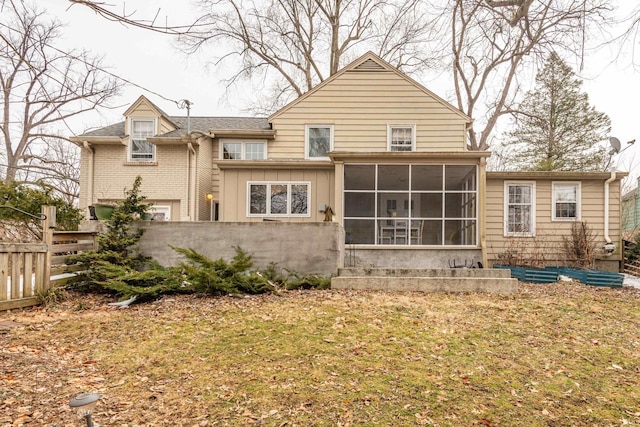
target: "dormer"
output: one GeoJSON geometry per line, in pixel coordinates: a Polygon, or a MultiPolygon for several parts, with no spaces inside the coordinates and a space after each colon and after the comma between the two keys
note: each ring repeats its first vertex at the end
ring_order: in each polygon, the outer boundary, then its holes
{"type": "Polygon", "coordinates": [[[170,117],[144,96],[140,96],[124,113],[125,119],[125,134],[127,135],[128,157],[129,162],[156,162],[155,144],[151,143],[148,138],[165,134],[180,128],[170,117]]]}

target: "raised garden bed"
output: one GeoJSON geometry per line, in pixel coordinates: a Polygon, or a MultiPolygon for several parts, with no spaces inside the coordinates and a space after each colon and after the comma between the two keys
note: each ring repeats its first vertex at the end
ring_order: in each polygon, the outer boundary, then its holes
{"type": "Polygon", "coordinates": [[[585,284],[594,286],[611,287],[622,287],[624,278],[623,274],[595,269],[585,269],[565,267],[546,267],[547,270],[555,271],[560,275],[568,276],[585,284]]]}
{"type": "Polygon", "coordinates": [[[551,270],[519,267],[498,264],[494,264],[492,268],[511,269],[511,277],[515,278],[523,282],[534,283],[554,283],[558,281],[558,273],[551,270]]]}
{"type": "Polygon", "coordinates": [[[512,277],[524,282],[537,283],[552,283],[558,281],[559,275],[564,275],[588,285],[603,287],[622,287],[624,276],[618,273],[592,269],[585,269],[566,267],[546,267],[542,269],[528,268],[498,264],[494,264],[492,268],[510,269],[512,277]]]}

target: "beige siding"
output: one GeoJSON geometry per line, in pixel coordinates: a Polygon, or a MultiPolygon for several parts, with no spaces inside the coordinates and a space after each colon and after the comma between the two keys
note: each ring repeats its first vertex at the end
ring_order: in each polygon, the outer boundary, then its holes
{"type": "Polygon", "coordinates": [[[174,125],[165,119],[161,117],[159,121],[158,122],[158,134],[161,135],[172,131],[176,129],[174,125]]]}
{"type": "Polygon", "coordinates": [[[125,127],[125,134],[129,134],[130,118],[151,118],[156,119],[156,131],[158,134],[162,134],[176,130],[175,126],[163,117],[161,117],[157,110],[149,103],[145,100],[141,100],[135,107],[133,110],[130,110],[126,118],[125,127]]]}
{"type": "Polygon", "coordinates": [[[212,146],[212,158],[210,161],[210,165],[212,169],[211,184],[211,188],[210,190],[214,197],[214,199],[220,201],[221,197],[220,192],[220,186],[221,174],[220,170],[217,166],[216,160],[219,159],[219,139],[214,139],[212,146]]]}
{"type": "Polygon", "coordinates": [[[197,192],[196,190],[198,205],[198,212],[196,216],[196,220],[209,220],[211,217],[211,210],[212,202],[206,199],[206,195],[211,194],[212,172],[212,142],[208,139],[202,139],[197,149],[198,153],[197,192]]]}
{"type": "Polygon", "coordinates": [[[388,125],[416,125],[416,151],[465,151],[465,120],[442,103],[395,73],[387,71],[346,72],[274,118],[273,126],[277,131],[276,139],[269,143],[268,155],[273,159],[304,158],[305,124],[334,125],[334,151],[387,152],[388,125]]]}
{"type": "Polygon", "coordinates": [[[264,220],[260,217],[247,217],[247,182],[252,181],[267,181],[271,182],[282,181],[311,182],[311,196],[309,204],[310,217],[295,217],[291,218],[275,217],[269,217],[284,222],[318,222],[324,220],[324,213],[320,212],[318,208],[320,204],[335,206],[335,179],[333,170],[268,170],[255,169],[251,170],[223,170],[223,186],[224,199],[220,207],[223,221],[232,222],[259,222],[264,220]]]}
{"type": "MultiPolygon", "coordinates": [[[[563,237],[571,236],[572,222],[552,221],[552,183],[560,180],[536,179],[536,237],[504,237],[505,212],[504,197],[505,179],[487,179],[486,228],[488,260],[490,264],[500,262],[499,255],[508,250],[515,250],[544,261],[551,265],[566,261],[563,246],[563,237]]],[[[604,180],[582,180],[581,189],[581,219],[593,231],[597,248],[602,248],[605,242],[604,231],[604,180]]],[[[618,250],[607,260],[620,260],[621,221],[620,202],[620,182],[616,181],[610,184],[609,235],[618,250]]],[[[523,179],[517,181],[528,182],[533,180],[523,179]]]]}
{"type": "MultiPolygon", "coordinates": [[[[157,119],[158,115],[147,103],[143,102],[137,106],[135,110],[130,113],[126,118],[125,123],[125,134],[130,136],[130,131],[131,119],[157,119]]],[[[158,132],[160,129],[158,121],[156,123],[158,132]]]]}

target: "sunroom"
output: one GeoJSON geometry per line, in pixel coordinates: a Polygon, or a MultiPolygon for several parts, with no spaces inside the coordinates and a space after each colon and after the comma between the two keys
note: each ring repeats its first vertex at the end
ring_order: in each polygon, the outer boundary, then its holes
{"type": "MultiPolygon", "coordinates": [[[[336,163],[336,181],[342,180],[342,220],[345,233],[345,244],[355,247],[362,256],[368,251],[389,250],[418,250],[422,251],[447,250],[465,250],[464,254],[460,253],[459,259],[472,258],[475,263],[482,260],[480,232],[482,228],[481,211],[483,192],[485,153],[395,153],[391,156],[344,154],[333,153],[333,158],[336,163]]],[[[442,258],[433,267],[447,267],[450,263],[442,264],[442,258]]],[[[370,255],[377,260],[374,265],[380,264],[379,255],[370,255]]]]}

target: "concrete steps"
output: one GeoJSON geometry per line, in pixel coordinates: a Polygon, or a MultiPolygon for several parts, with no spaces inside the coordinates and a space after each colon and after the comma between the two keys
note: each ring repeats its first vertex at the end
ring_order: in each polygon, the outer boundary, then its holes
{"type": "Polygon", "coordinates": [[[389,290],[405,291],[440,292],[480,292],[505,294],[518,292],[518,280],[511,278],[509,270],[493,269],[414,269],[392,268],[344,268],[338,270],[338,276],[331,278],[331,289],[389,290]]]}

